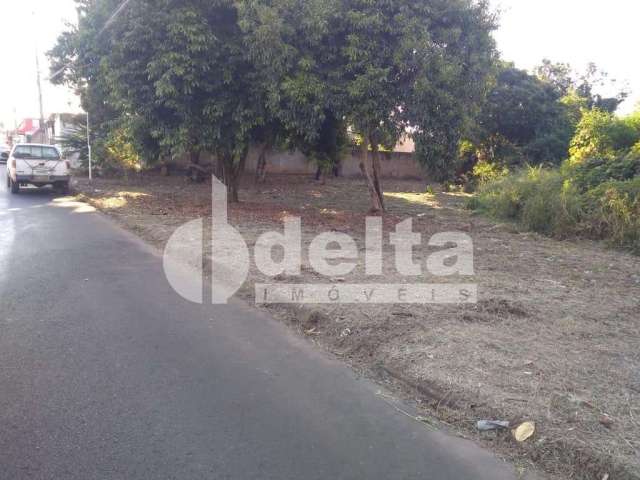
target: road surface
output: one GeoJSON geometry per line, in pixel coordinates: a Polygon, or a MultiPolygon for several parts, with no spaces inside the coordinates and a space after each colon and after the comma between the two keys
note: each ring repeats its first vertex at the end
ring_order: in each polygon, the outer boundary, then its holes
{"type": "MultiPolygon", "coordinates": [[[[377,394],[380,389],[298,338],[274,320],[244,305],[217,307],[189,304],[173,293],[163,275],[160,258],[151,249],[86,206],[61,201],[50,191],[26,191],[14,196],[0,186],[0,480],[43,479],[60,480],[263,479],[384,479],[491,480],[512,478],[512,468],[471,443],[433,431],[393,409],[377,394]]],[[[4,182],[4,167],[0,167],[0,181],[4,182]]]]}

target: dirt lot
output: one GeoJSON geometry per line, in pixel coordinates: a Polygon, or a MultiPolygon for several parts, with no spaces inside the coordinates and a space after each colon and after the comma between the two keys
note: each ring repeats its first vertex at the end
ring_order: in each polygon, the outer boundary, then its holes
{"type": "MultiPolygon", "coordinates": [[[[313,306],[313,310],[300,311],[292,308],[269,307],[273,313],[305,336],[404,397],[417,402],[426,419],[436,417],[441,423],[492,448],[512,460],[524,471],[537,468],[559,478],[619,479],[640,477],[640,258],[592,242],[551,240],[534,234],[517,232],[511,225],[498,225],[464,210],[462,195],[444,193],[426,194],[422,182],[385,182],[388,211],[383,220],[388,231],[400,221],[413,216],[415,229],[427,238],[438,232],[463,231],[472,237],[475,250],[475,281],[479,286],[478,305],[313,306]],[[478,419],[510,420],[514,425],[526,419],[536,422],[536,436],[522,444],[516,444],[509,432],[480,434],[474,428],[478,419]]],[[[337,178],[321,186],[308,177],[273,177],[258,187],[247,185],[241,194],[242,204],[230,207],[230,220],[242,233],[250,246],[267,230],[281,230],[282,221],[288,214],[302,217],[305,244],[321,231],[332,230],[351,234],[364,250],[364,219],[367,209],[367,192],[362,182],[337,178]]],[[[76,191],[150,242],[161,248],[175,228],[188,220],[210,214],[210,185],[191,185],[182,178],[145,177],[129,180],[77,181],[76,191]]],[[[391,259],[391,247],[385,246],[384,279],[365,279],[361,266],[339,282],[372,283],[379,281],[403,283],[391,259]]],[[[277,278],[282,282],[322,282],[305,261],[302,278],[277,278]]],[[[255,269],[240,296],[253,302],[253,283],[264,280],[255,269]]]]}

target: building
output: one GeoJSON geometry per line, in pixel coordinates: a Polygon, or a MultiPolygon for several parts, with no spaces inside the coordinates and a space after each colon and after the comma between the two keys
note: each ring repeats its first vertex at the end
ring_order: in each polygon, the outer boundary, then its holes
{"type": "Polygon", "coordinates": [[[78,124],[83,124],[84,120],[84,116],[82,114],[62,113],[55,113],[50,115],[47,121],[47,125],[50,143],[59,143],[59,139],[69,133],[71,133],[78,124]]]}
{"type": "Polygon", "coordinates": [[[18,126],[16,130],[10,133],[12,143],[44,143],[45,133],[40,127],[40,120],[32,118],[25,118],[18,126]]]}

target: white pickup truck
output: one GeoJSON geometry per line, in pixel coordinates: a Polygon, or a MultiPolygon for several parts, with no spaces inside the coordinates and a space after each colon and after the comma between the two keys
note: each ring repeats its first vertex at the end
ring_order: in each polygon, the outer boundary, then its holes
{"type": "Polygon", "coordinates": [[[39,187],[51,185],[63,194],[68,192],[70,177],[70,163],[63,159],[61,153],[55,146],[39,144],[16,144],[10,152],[7,163],[7,186],[13,194],[19,193],[21,186],[32,185],[39,187]]]}

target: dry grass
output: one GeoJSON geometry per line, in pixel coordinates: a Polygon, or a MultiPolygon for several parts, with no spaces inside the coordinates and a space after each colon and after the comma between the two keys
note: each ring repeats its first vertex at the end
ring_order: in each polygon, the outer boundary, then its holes
{"type": "MultiPolygon", "coordinates": [[[[486,435],[478,438],[527,468],[536,465],[563,478],[639,478],[640,462],[640,258],[607,249],[594,242],[562,242],[530,234],[522,234],[507,226],[497,225],[463,210],[461,195],[424,193],[426,185],[415,182],[387,182],[385,228],[392,229],[399,220],[414,217],[414,228],[426,237],[442,231],[465,231],[472,236],[475,248],[476,281],[480,288],[480,303],[472,306],[317,306],[320,319],[309,334],[313,340],[358,368],[421,403],[424,409],[469,435],[477,419],[494,417],[515,422],[526,419],[536,421],[537,435],[524,445],[516,445],[508,435],[486,435]]],[[[230,219],[242,232],[250,245],[266,230],[277,229],[285,215],[300,215],[303,221],[305,243],[324,229],[348,232],[363,246],[364,216],[368,206],[366,188],[359,182],[336,178],[323,187],[304,177],[274,177],[257,189],[246,187],[241,196],[243,204],[231,207],[230,219]]],[[[175,227],[188,219],[209,214],[209,185],[188,185],[184,180],[152,177],[124,185],[119,181],[97,181],[92,189],[82,180],[77,188],[92,198],[95,206],[110,212],[146,239],[161,247],[175,227]]],[[[271,309],[303,333],[309,331],[290,310],[271,309]]],[[[384,281],[402,283],[391,261],[386,261],[384,281]]],[[[320,281],[307,265],[301,278],[279,280],[299,283],[320,281]]],[[[255,270],[243,294],[251,300],[252,282],[263,280],[255,270]]],[[[345,281],[366,283],[360,266],[345,281]]]]}

